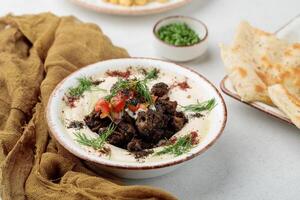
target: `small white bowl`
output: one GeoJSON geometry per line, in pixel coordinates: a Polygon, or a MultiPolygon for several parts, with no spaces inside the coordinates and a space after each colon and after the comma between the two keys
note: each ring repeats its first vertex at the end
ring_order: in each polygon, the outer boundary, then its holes
{"type": "Polygon", "coordinates": [[[167,59],[178,62],[184,62],[193,60],[199,57],[205,53],[207,49],[208,45],[208,30],[205,24],[198,20],[190,17],[182,16],[170,16],[172,17],[167,17],[160,20],[156,23],[153,29],[153,33],[155,38],[154,45],[156,50],[158,54],[167,59]],[[173,23],[185,23],[193,30],[197,33],[200,39],[200,42],[193,45],[187,46],[177,46],[166,43],[159,38],[156,34],[162,26],[165,26],[173,23]]]}
{"type": "Polygon", "coordinates": [[[67,77],[60,83],[56,87],[50,97],[48,102],[46,116],[48,125],[51,133],[63,147],[75,155],[86,161],[87,164],[97,171],[101,172],[104,170],[114,174],[120,177],[135,179],[148,178],[163,175],[173,170],[182,164],[207,150],[219,137],[223,131],[226,123],[227,117],[226,105],[219,91],[205,77],[190,69],[168,62],[154,59],[140,58],[126,58],[124,59],[116,59],[99,62],[83,68],[73,73],[67,77]],[[86,76],[90,76],[107,70],[120,69],[121,66],[125,69],[130,66],[135,67],[151,68],[155,66],[156,68],[185,76],[199,85],[203,91],[204,98],[215,98],[217,105],[210,113],[211,119],[211,125],[206,135],[201,142],[194,147],[191,151],[180,156],[164,160],[149,162],[144,162],[138,163],[113,160],[107,159],[90,152],[83,148],[76,142],[71,137],[65,130],[61,117],[63,97],[68,89],[76,84],[79,77],[86,76]]]}

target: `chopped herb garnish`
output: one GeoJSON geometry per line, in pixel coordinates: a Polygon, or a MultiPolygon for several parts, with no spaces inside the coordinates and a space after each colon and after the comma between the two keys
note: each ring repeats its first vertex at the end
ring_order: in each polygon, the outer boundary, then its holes
{"type": "Polygon", "coordinates": [[[144,79],[144,81],[147,81],[152,79],[156,79],[158,76],[159,70],[155,68],[153,69],[149,72],[147,73],[144,79]]]}
{"type": "Polygon", "coordinates": [[[215,99],[214,98],[203,102],[198,102],[195,104],[191,104],[186,106],[182,106],[184,112],[188,111],[198,113],[205,111],[211,111],[217,104],[215,99]]]}
{"type": "Polygon", "coordinates": [[[148,103],[152,104],[152,97],[149,89],[147,85],[148,80],[157,79],[159,71],[155,68],[148,72],[143,80],[139,80],[136,85],[136,89],[139,94],[145,98],[148,103]]]}
{"type": "Polygon", "coordinates": [[[131,80],[128,80],[119,78],[117,82],[112,86],[111,91],[109,95],[105,96],[105,99],[108,101],[113,97],[117,95],[118,92],[124,89],[128,89],[132,88],[135,83],[131,80]]]}
{"type": "Polygon", "coordinates": [[[163,150],[156,152],[155,155],[174,154],[172,155],[179,156],[190,151],[191,150],[193,146],[192,141],[192,139],[190,135],[185,135],[187,136],[180,137],[176,142],[176,143],[169,145],[163,148],[163,150]]]}
{"type": "Polygon", "coordinates": [[[141,97],[144,97],[146,101],[150,104],[154,103],[152,101],[152,97],[149,89],[146,83],[147,82],[142,81],[138,81],[136,85],[136,90],[141,97]]]}
{"type": "Polygon", "coordinates": [[[195,44],[200,42],[200,39],[196,32],[189,27],[186,23],[173,23],[162,27],[158,30],[157,35],[161,40],[169,44],[176,46],[187,46],[195,44]]]}
{"type": "MultiPolygon", "coordinates": [[[[91,89],[93,85],[98,85],[102,82],[100,81],[94,81],[90,78],[84,77],[82,77],[77,79],[79,83],[78,86],[69,88],[68,92],[68,96],[70,97],[77,98],[81,96],[86,91],[92,90],[91,89]]],[[[106,91],[106,90],[99,88],[98,88],[94,90],[97,91],[106,91]]]]}
{"type": "Polygon", "coordinates": [[[116,127],[112,122],[107,128],[106,130],[101,133],[100,134],[97,138],[89,138],[84,134],[79,132],[75,133],[76,138],[75,141],[76,141],[80,144],[86,146],[92,147],[93,149],[97,150],[101,149],[108,138],[114,131],[116,127]]]}
{"type": "Polygon", "coordinates": [[[145,98],[147,102],[151,104],[152,103],[152,99],[150,91],[147,85],[147,82],[150,80],[155,79],[158,77],[158,73],[159,71],[155,68],[146,74],[144,79],[118,79],[118,80],[113,86],[111,90],[111,93],[104,98],[109,101],[111,98],[117,95],[117,93],[124,89],[136,90],[139,95],[145,98]]]}

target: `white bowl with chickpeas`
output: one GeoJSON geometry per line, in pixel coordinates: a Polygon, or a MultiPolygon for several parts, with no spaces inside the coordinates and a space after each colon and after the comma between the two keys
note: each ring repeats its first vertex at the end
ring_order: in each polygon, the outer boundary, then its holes
{"type": "Polygon", "coordinates": [[[124,6],[143,6],[152,2],[154,2],[165,3],[169,1],[167,0],[104,0],[102,1],[107,2],[113,4],[124,6]]]}
{"type": "Polygon", "coordinates": [[[193,0],[69,0],[79,5],[86,8],[92,10],[103,13],[119,15],[144,15],[164,12],[170,10],[177,8],[191,2],[193,0]]]}

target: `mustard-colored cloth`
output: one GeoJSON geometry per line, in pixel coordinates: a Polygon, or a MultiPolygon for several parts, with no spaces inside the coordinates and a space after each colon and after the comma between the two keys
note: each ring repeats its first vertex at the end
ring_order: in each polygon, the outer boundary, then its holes
{"type": "Polygon", "coordinates": [[[9,15],[0,19],[0,133],[1,191],[3,200],[100,200],[132,200],[136,199],[153,200],[174,200],[173,196],[161,190],[143,186],[121,186],[107,179],[98,176],[87,168],[82,162],[59,145],[49,134],[44,115],[44,110],[51,92],[62,79],[72,72],[83,66],[103,60],[128,56],[127,52],[123,49],[113,46],[111,42],[102,32],[98,26],[81,22],[73,17],[58,17],[49,13],[35,15],[13,16],[9,15]]]}

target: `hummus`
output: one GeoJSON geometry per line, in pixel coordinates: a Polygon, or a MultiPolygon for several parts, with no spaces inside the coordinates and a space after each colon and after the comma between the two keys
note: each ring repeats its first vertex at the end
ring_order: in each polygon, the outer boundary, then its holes
{"type": "MultiPolygon", "coordinates": [[[[118,77],[110,76],[105,71],[89,77],[93,80],[98,81],[100,84],[93,86],[91,90],[85,91],[81,97],[74,102],[74,106],[69,106],[66,102],[62,101],[61,115],[61,119],[64,125],[66,133],[70,135],[76,141],[76,133],[80,132],[90,138],[99,137],[96,133],[91,131],[88,126],[72,127],[69,126],[70,122],[75,121],[84,122],[85,116],[92,112],[95,107],[96,102],[101,98],[105,97],[109,92],[110,88],[118,81],[118,77]]],[[[199,102],[206,101],[200,87],[194,82],[181,75],[172,73],[166,71],[160,70],[157,79],[149,81],[147,84],[150,89],[155,83],[164,82],[171,88],[168,94],[171,100],[177,101],[178,105],[177,109],[180,111],[181,107],[199,102]],[[189,87],[181,87],[181,83],[185,83],[184,85],[189,87]]],[[[161,151],[164,147],[162,146],[154,148],[152,153],[141,159],[137,159],[134,154],[124,149],[112,145],[108,143],[105,143],[105,148],[110,149],[108,153],[103,153],[103,151],[95,150],[90,147],[78,144],[88,152],[86,153],[92,153],[107,159],[123,162],[155,162],[164,159],[173,158],[174,156],[169,154],[159,155],[155,155],[155,152],[161,151]]],[[[192,116],[192,113],[186,112],[185,113],[188,118],[188,123],[178,132],[174,136],[178,138],[193,132],[198,132],[199,143],[205,137],[210,127],[210,121],[211,121],[209,113],[203,113],[204,115],[200,117],[192,116]]],[[[127,69],[119,69],[122,71],[130,70],[129,78],[141,78],[144,76],[142,68],[131,67],[127,69]]]]}

